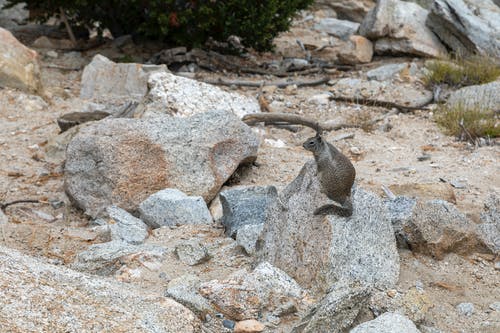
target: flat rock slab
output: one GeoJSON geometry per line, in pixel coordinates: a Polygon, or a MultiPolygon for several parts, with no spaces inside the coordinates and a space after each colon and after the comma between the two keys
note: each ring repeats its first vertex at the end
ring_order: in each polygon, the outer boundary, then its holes
{"type": "Polygon", "coordinates": [[[464,87],[451,93],[447,102],[447,105],[451,107],[460,106],[478,108],[481,110],[500,110],[500,82],[497,81],[485,84],[464,87]]]}
{"type": "Polygon", "coordinates": [[[222,185],[236,169],[239,164],[255,160],[259,143],[258,139],[251,129],[231,113],[223,111],[212,111],[195,115],[190,118],[162,117],[151,119],[105,119],[82,128],[73,138],[69,144],[66,153],[65,176],[65,190],[74,203],[89,215],[95,217],[107,206],[116,205],[130,212],[137,210],[140,203],[152,194],[162,189],[175,187],[189,195],[200,195],[207,201],[212,200],[222,185]]]}
{"type": "Polygon", "coordinates": [[[148,91],[147,81],[151,72],[160,71],[164,72],[168,71],[167,67],[163,65],[148,65],[132,63],[116,63],[103,56],[98,53],[84,69],[82,76],[80,95],[81,99],[95,99],[101,101],[108,99],[124,98],[139,101],[144,97],[148,91]]]}
{"type": "Polygon", "coordinates": [[[359,98],[365,98],[374,99],[382,101],[390,101],[400,105],[412,107],[413,106],[421,106],[429,103],[433,100],[433,96],[432,92],[422,88],[417,88],[410,84],[394,84],[386,81],[382,82],[374,80],[366,80],[350,78],[344,78],[336,82],[330,89],[335,95],[354,99],[359,98]]]}
{"type": "Polygon", "coordinates": [[[7,30],[0,27],[0,87],[5,87],[16,88],[31,93],[42,93],[43,89],[40,75],[40,64],[37,52],[28,48],[21,43],[7,30]]]}
{"type": "Polygon", "coordinates": [[[83,274],[63,267],[51,265],[4,247],[0,247],[0,295],[2,302],[0,309],[0,328],[2,332],[120,332],[191,333],[200,332],[201,324],[194,314],[182,305],[168,298],[160,296],[145,295],[130,285],[83,274]]]}
{"type": "Polygon", "coordinates": [[[297,178],[279,195],[279,199],[272,204],[259,242],[261,246],[258,254],[261,259],[268,261],[294,278],[303,286],[318,288],[325,291],[334,283],[341,280],[350,281],[357,281],[365,285],[383,288],[391,287],[397,282],[399,274],[399,260],[394,233],[385,207],[380,199],[375,195],[360,188],[356,189],[353,194],[353,215],[347,219],[335,215],[321,216],[313,216],[314,209],[331,202],[320,190],[320,186],[316,174],[316,165],[314,160],[306,163],[297,178]]]}
{"type": "Polygon", "coordinates": [[[256,98],[250,97],[234,92],[228,92],[216,86],[187,78],[164,72],[159,72],[151,75],[148,82],[149,92],[136,110],[136,117],[152,117],[160,115],[174,115],[184,117],[217,109],[233,113],[240,118],[247,114],[260,112],[260,107],[256,98]]]}

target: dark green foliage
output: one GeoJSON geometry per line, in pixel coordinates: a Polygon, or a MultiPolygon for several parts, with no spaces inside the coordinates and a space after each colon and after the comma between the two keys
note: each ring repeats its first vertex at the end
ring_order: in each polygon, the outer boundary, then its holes
{"type": "Polygon", "coordinates": [[[188,46],[200,46],[210,37],[219,41],[225,41],[231,35],[239,36],[245,46],[252,47],[258,50],[266,50],[272,48],[272,39],[280,32],[288,29],[293,15],[299,10],[306,8],[314,0],[129,0],[125,1],[113,0],[106,1],[98,0],[8,0],[10,4],[26,2],[31,12],[35,13],[36,17],[42,20],[60,12],[58,8],[62,7],[73,25],[100,23],[101,28],[108,28],[115,37],[126,34],[132,34],[188,46]]]}

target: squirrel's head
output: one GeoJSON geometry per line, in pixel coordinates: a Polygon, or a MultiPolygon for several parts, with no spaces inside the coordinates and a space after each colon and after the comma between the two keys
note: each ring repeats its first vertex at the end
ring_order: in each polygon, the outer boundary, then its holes
{"type": "Polygon", "coordinates": [[[323,140],[321,136],[319,135],[314,136],[316,137],[312,137],[308,139],[303,143],[303,147],[307,150],[313,152],[313,153],[319,151],[321,148],[323,144],[323,140]]]}

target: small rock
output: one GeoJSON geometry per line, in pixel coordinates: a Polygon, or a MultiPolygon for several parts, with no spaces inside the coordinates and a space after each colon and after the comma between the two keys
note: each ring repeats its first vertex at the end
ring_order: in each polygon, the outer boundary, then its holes
{"type": "Polygon", "coordinates": [[[225,319],[222,322],[222,323],[225,328],[232,329],[235,327],[235,322],[231,320],[225,319]]]}
{"type": "Polygon", "coordinates": [[[317,94],[310,97],[307,101],[309,103],[320,106],[321,105],[327,105],[330,103],[330,99],[332,95],[331,93],[320,93],[322,94],[317,94]]]}
{"type": "Polygon", "coordinates": [[[373,80],[384,81],[392,78],[397,74],[403,70],[403,69],[408,68],[408,64],[404,63],[400,63],[402,64],[389,64],[375,68],[375,69],[371,70],[366,73],[367,77],[369,80],[373,80]]]}
{"type": "Polygon", "coordinates": [[[494,311],[500,312],[500,302],[494,302],[489,305],[489,309],[490,309],[494,311]]]}
{"type": "Polygon", "coordinates": [[[135,245],[142,244],[147,238],[149,234],[147,225],[141,220],[133,216],[121,208],[115,206],[111,206],[105,209],[111,220],[109,221],[111,236],[111,240],[123,241],[135,245]]]}
{"type": "Polygon", "coordinates": [[[206,299],[197,292],[200,282],[199,278],[196,276],[191,274],[187,274],[174,279],[169,282],[164,296],[170,297],[191,310],[201,319],[205,319],[208,314],[215,312],[206,299]]]}
{"type": "Polygon", "coordinates": [[[456,308],[459,314],[463,316],[471,316],[474,312],[474,305],[471,303],[461,303],[457,305],[456,308]]]}
{"type": "Polygon", "coordinates": [[[188,196],[180,190],[174,189],[164,189],[150,196],[139,205],[139,213],[142,220],[152,228],[158,228],[162,226],[171,226],[187,224],[208,224],[212,223],[212,218],[205,202],[201,196],[188,196]]]}
{"type": "Polygon", "coordinates": [[[359,149],[361,148],[356,147],[352,147],[348,150],[354,155],[361,155],[362,153],[363,152],[359,149]]]}
{"type": "Polygon", "coordinates": [[[311,308],[302,319],[300,323],[293,329],[292,333],[315,333],[320,332],[339,333],[343,332],[351,326],[358,314],[363,304],[369,296],[369,288],[355,286],[351,286],[341,283],[336,283],[325,297],[311,308]]]}
{"type": "MultiPolygon", "coordinates": [[[[277,189],[273,186],[242,186],[223,191],[219,195],[223,210],[222,223],[226,229],[226,234],[232,238],[237,234],[239,229],[245,225],[263,225],[266,217],[268,207],[272,201],[276,199],[277,195],[277,189]]],[[[251,231],[256,231],[256,228],[251,231]]]]}
{"type": "Polygon", "coordinates": [[[65,205],[64,201],[56,199],[50,199],[48,200],[50,204],[53,209],[58,209],[64,206],[65,205]]]}
{"type": "MultiPolygon", "coordinates": [[[[310,65],[309,61],[305,59],[299,58],[289,58],[283,60],[280,67],[285,71],[300,70],[304,69],[310,65]]],[[[273,88],[269,89],[269,87],[267,90],[263,90],[269,93],[273,93],[273,88]]],[[[274,90],[276,89],[276,86],[274,86],[274,90]]]]}
{"type": "Polygon", "coordinates": [[[246,320],[237,322],[235,326],[234,327],[234,332],[237,333],[256,333],[261,332],[266,328],[263,324],[256,320],[252,319],[248,320],[246,320]]]}
{"type": "Polygon", "coordinates": [[[175,252],[179,259],[184,263],[191,266],[199,264],[208,261],[210,258],[207,248],[195,240],[187,241],[181,244],[180,244],[175,247],[175,252]]]}
{"type": "Polygon", "coordinates": [[[58,58],[58,53],[56,51],[52,50],[51,50],[47,52],[46,55],[51,58],[58,58]]]}
{"type": "Polygon", "coordinates": [[[222,312],[229,317],[238,320],[243,320],[251,318],[257,318],[266,311],[272,313],[281,306],[290,302],[297,304],[301,302],[305,294],[304,290],[292,279],[282,271],[274,267],[266,262],[260,264],[250,273],[244,269],[238,271],[232,274],[223,281],[215,280],[207,282],[201,284],[199,290],[202,295],[210,300],[213,305],[222,312]]]}
{"type": "Polygon", "coordinates": [[[74,270],[83,271],[98,275],[111,275],[121,268],[127,256],[133,255],[132,259],[140,262],[152,259],[157,260],[162,260],[168,251],[163,247],[155,245],[134,245],[121,241],[112,241],[109,242],[91,245],[84,251],[79,253],[71,266],[74,270]]]}
{"type": "Polygon", "coordinates": [[[243,225],[238,231],[236,237],[236,241],[238,245],[242,246],[247,254],[252,255],[256,252],[257,241],[263,229],[263,225],[243,225]]]}
{"type": "Polygon", "coordinates": [[[351,65],[367,63],[371,62],[374,52],[373,43],[365,37],[356,35],[349,36],[349,41],[346,46],[340,49],[338,55],[338,61],[343,64],[347,64],[351,65]]]}
{"type": "Polygon", "coordinates": [[[421,325],[420,324],[419,329],[422,333],[444,333],[440,330],[433,327],[423,325],[421,325]]]}
{"type": "Polygon", "coordinates": [[[350,330],[349,333],[379,333],[388,332],[394,333],[398,332],[411,333],[420,333],[414,323],[406,317],[400,314],[387,312],[373,320],[363,323],[350,330]]]}

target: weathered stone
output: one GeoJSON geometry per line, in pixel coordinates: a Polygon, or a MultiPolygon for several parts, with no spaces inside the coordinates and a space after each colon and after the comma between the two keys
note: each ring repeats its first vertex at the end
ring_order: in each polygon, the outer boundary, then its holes
{"type": "Polygon", "coordinates": [[[335,94],[346,97],[355,99],[360,97],[365,98],[375,99],[383,101],[390,101],[401,105],[410,106],[419,106],[429,104],[433,99],[433,94],[431,91],[423,89],[417,89],[411,84],[396,84],[386,81],[382,82],[374,80],[367,80],[348,78],[343,78],[336,82],[330,89],[335,94]]]}
{"type": "Polygon", "coordinates": [[[195,333],[201,330],[201,324],[193,313],[173,300],[164,297],[147,295],[132,285],[124,284],[111,280],[79,273],[61,266],[54,266],[22,254],[14,250],[0,247],[0,286],[0,297],[3,303],[0,308],[1,328],[2,332],[101,332],[105,331],[122,332],[195,333]]]}
{"type": "Polygon", "coordinates": [[[153,258],[161,260],[166,254],[167,250],[162,247],[154,245],[134,245],[121,241],[113,241],[105,243],[95,244],[91,246],[85,251],[79,253],[71,266],[75,270],[88,272],[93,274],[102,275],[111,275],[119,269],[121,268],[123,258],[133,254],[138,261],[140,257],[149,258],[153,258]]]}
{"type": "Polygon", "coordinates": [[[151,227],[156,228],[163,226],[171,226],[187,224],[208,224],[212,223],[212,218],[205,202],[201,196],[188,196],[184,193],[176,189],[166,189],[155,193],[142,202],[139,206],[139,212],[141,219],[151,227]]]}
{"type": "Polygon", "coordinates": [[[29,17],[29,11],[25,7],[25,3],[19,3],[8,9],[1,8],[7,4],[7,0],[0,0],[0,27],[3,27],[7,29],[11,29],[16,27],[19,25],[24,23],[29,17]]]}
{"type": "Polygon", "coordinates": [[[121,208],[115,206],[111,206],[105,209],[110,218],[109,224],[112,240],[123,241],[135,245],[142,244],[148,236],[148,228],[143,221],[133,216],[121,208]]]}
{"type": "Polygon", "coordinates": [[[74,203],[88,214],[95,217],[107,206],[116,205],[128,211],[135,211],[140,203],[152,194],[160,190],[174,186],[189,195],[200,195],[209,202],[217,193],[222,185],[236,169],[240,163],[251,162],[257,157],[258,139],[251,129],[232,114],[224,111],[211,111],[188,118],[166,117],[151,119],[105,119],[82,128],[68,144],[65,167],[65,190],[74,203]]]}
{"type": "Polygon", "coordinates": [[[52,38],[50,38],[46,36],[42,36],[38,38],[31,44],[32,47],[40,49],[50,49],[65,50],[69,50],[74,49],[74,45],[72,41],[68,39],[52,38]]]}
{"type": "Polygon", "coordinates": [[[387,208],[391,222],[393,227],[397,242],[398,248],[409,248],[407,236],[404,231],[404,228],[409,222],[415,207],[417,200],[415,199],[403,196],[398,196],[392,200],[385,200],[384,202],[387,208]]]}
{"type": "Polygon", "coordinates": [[[375,45],[375,53],[380,54],[390,53],[397,54],[411,54],[430,57],[444,57],[447,53],[446,49],[439,40],[425,24],[428,15],[428,11],[414,3],[395,0],[379,0],[375,8],[370,11],[364,19],[359,29],[360,34],[372,40],[376,40],[375,45]]]}
{"type": "Polygon", "coordinates": [[[477,225],[477,230],[478,236],[485,244],[492,253],[499,255],[500,253],[500,198],[495,194],[491,194],[486,200],[484,205],[485,209],[481,216],[481,224],[477,225]]]}
{"type": "Polygon", "coordinates": [[[363,304],[369,296],[369,288],[357,286],[352,286],[341,284],[336,284],[321,301],[314,305],[302,319],[299,325],[293,329],[292,333],[314,333],[319,332],[338,333],[342,333],[351,326],[358,314],[363,304]]]}
{"type": "Polygon", "coordinates": [[[341,20],[333,18],[324,18],[319,21],[314,27],[315,30],[321,31],[345,40],[349,38],[351,35],[355,34],[358,29],[360,24],[358,23],[345,20],[341,20]]]}
{"type": "Polygon", "coordinates": [[[460,315],[465,316],[467,317],[472,315],[474,312],[474,305],[471,303],[461,303],[456,306],[457,311],[460,315]]]}
{"type": "Polygon", "coordinates": [[[234,238],[239,229],[246,225],[263,225],[266,218],[268,208],[272,201],[277,199],[277,189],[273,186],[242,186],[223,191],[219,195],[223,211],[222,223],[226,230],[226,234],[234,238]]]}
{"type": "Polygon", "coordinates": [[[245,269],[235,272],[224,281],[214,280],[201,284],[200,289],[200,293],[205,297],[218,309],[230,318],[235,320],[256,319],[262,311],[272,312],[280,306],[286,303],[291,302],[298,304],[304,295],[302,288],[292,279],[282,271],[274,267],[268,263],[265,262],[258,265],[253,272],[248,273],[245,269]]]}
{"type": "Polygon", "coordinates": [[[349,41],[346,46],[341,49],[338,55],[338,62],[345,64],[349,64],[353,65],[363,63],[367,63],[371,62],[373,55],[374,50],[372,42],[363,36],[354,35],[349,37],[349,41]]]}
{"type": "Polygon", "coordinates": [[[331,42],[337,38],[330,36],[308,29],[293,27],[288,31],[280,34],[273,41],[276,52],[286,58],[305,58],[307,50],[312,50],[311,53],[312,58],[319,59],[330,62],[337,60],[338,49],[331,42]],[[297,42],[298,39],[304,46],[306,50],[303,49],[297,42]]]}
{"type": "Polygon", "coordinates": [[[408,64],[406,63],[401,63],[399,64],[389,64],[381,66],[367,72],[366,74],[368,79],[370,80],[374,80],[383,81],[388,80],[392,78],[397,74],[401,72],[404,69],[408,68],[408,64]]]}
{"type": "Polygon", "coordinates": [[[145,96],[148,91],[147,83],[150,74],[157,71],[164,72],[169,70],[163,65],[147,65],[131,63],[116,63],[103,56],[98,54],[93,58],[92,62],[85,67],[82,75],[80,97],[84,99],[94,99],[100,101],[108,99],[119,98],[138,101],[145,96]]]}
{"type": "Polygon", "coordinates": [[[447,201],[451,203],[456,203],[456,199],[455,194],[453,188],[450,184],[446,183],[438,182],[440,183],[414,183],[392,184],[388,187],[395,195],[400,196],[404,196],[413,198],[417,198],[422,201],[425,200],[443,200],[447,201]]]}
{"type": "Polygon", "coordinates": [[[474,251],[484,250],[486,247],[478,238],[475,232],[475,224],[469,220],[453,205],[446,201],[440,200],[434,200],[423,202],[417,202],[414,208],[413,213],[407,224],[402,227],[411,250],[433,256],[441,260],[446,253],[452,252],[460,254],[468,254],[474,251]]]}
{"type": "Polygon", "coordinates": [[[260,107],[257,100],[252,97],[248,97],[235,92],[227,92],[216,86],[168,73],[162,72],[152,74],[149,78],[148,83],[149,90],[146,96],[136,109],[136,117],[154,117],[160,115],[174,115],[184,117],[213,110],[220,110],[233,113],[240,118],[247,114],[260,112],[260,107]]]}
{"type": "Polygon", "coordinates": [[[191,266],[199,264],[208,261],[210,258],[207,248],[195,240],[187,241],[177,245],[175,248],[175,252],[179,259],[184,263],[191,266]]]}
{"type": "Polygon", "coordinates": [[[453,107],[458,106],[478,108],[480,110],[500,110],[500,80],[485,84],[464,87],[451,93],[448,99],[447,104],[448,106],[453,107]]]}
{"type": "Polygon", "coordinates": [[[200,295],[197,291],[200,284],[199,278],[194,275],[188,274],[189,275],[184,275],[170,281],[164,295],[170,297],[191,310],[199,317],[204,320],[207,314],[213,314],[215,311],[210,305],[207,300],[200,295]]]}
{"type": "Polygon", "coordinates": [[[491,0],[437,0],[433,2],[430,13],[427,20],[427,24],[439,38],[444,43],[457,54],[464,56],[472,55],[476,53],[480,53],[500,58],[500,7],[491,0]]]}
{"type": "Polygon", "coordinates": [[[252,319],[248,320],[246,320],[237,322],[234,328],[234,333],[256,333],[261,332],[266,328],[263,324],[256,320],[252,319]]]}
{"type": "Polygon", "coordinates": [[[425,290],[420,290],[414,287],[408,290],[408,291],[400,293],[394,290],[395,293],[391,293],[384,291],[374,292],[369,301],[369,308],[375,316],[379,316],[386,312],[395,312],[403,314],[409,318],[412,321],[416,323],[421,323],[427,320],[430,309],[434,306],[428,294],[425,290]]]}
{"type": "Polygon", "coordinates": [[[360,188],[355,189],[352,196],[354,209],[352,217],[346,218],[335,215],[323,216],[314,216],[313,211],[322,205],[332,202],[320,190],[319,180],[316,175],[316,163],[311,161],[304,166],[295,180],[285,188],[276,201],[270,206],[263,232],[259,240],[260,246],[259,257],[282,269],[296,279],[301,285],[326,290],[334,283],[340,280],[359,281],[365,285],[383,288],[393,286],[397,281],[399,273],[399,261],[394,234],[384,205],[377,196],[360,188]]]}
{"type": "Polygon", "coordinates": [[[349,0],[315,0],[315,6],[325,7],[332,8],[337,14],[340,19],[344,19],[353,21],[357,22],[361,22],[370,9],[373,8],[376,2],[375,0],[355,0],[357,1],[349,0]]]}
{"type": "Polygon", "coordinates": [[[245,252],[250,255],[255,254],[258,239],[263,229],[263,224],[259,225],[245,225],[238,229],[236,237],[236,242],[245,249],[245,252]]]}
{"type": "Polygon", "coordinates": [[[22,44],[7,30],[0,28],[0,87],[5,87],[16,88],[31,93],[43,93],[43,89],[40,74],[40,66],[37,52],[28,48],[22,44]]]}
{"type": "Polygon", "coordinates": [[[397,332],[414,333],[420,333],[414,323],[406,317],[400,314],[387,312],[373,320],[364,323],[357,326],[353,329],[348,332],[351,333],[393,333],[397,332]]]}

